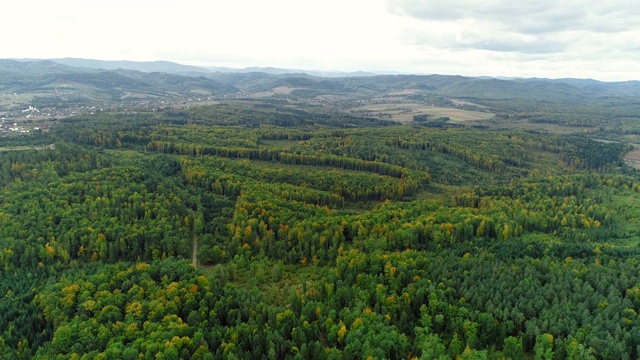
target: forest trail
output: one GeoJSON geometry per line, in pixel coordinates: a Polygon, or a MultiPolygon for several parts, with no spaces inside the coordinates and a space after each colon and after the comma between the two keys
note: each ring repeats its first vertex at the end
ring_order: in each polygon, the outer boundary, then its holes
{"type": "Polygon", "coordinates": [[[192,264],[196,269],[197,267],[197,256],[198,240],[196,235],[193,235],[193,245],[192,260],[192,264]]]}

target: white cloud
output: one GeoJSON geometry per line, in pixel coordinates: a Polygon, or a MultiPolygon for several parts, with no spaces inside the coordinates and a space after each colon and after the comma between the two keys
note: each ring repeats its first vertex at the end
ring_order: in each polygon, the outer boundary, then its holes
{"type": "Polygon", "coordinates": [[[243,66],[273,66],[305,69],[399,71],[403,72],[509,76],[590,77],[608,80],[640,79],[640,62],[637,43],[640,33],[640,14],[635,9],[635,3],[628,0],[596,3],[585,0],[548,1],[466,0],[275,0],[269,1],[247,0],[157,0],[153,1],[139,0],[21,0],[4,7],[0,30],[3,35],[0,57],[78,57],[106,59],[153,60],[161,59],[201,65],[243,66]]]}
{"type": "MultiPolygon", "coordinates": [[[[416,45],[428,48],[433,47],[454,53],[464,51],[467,56],[474,58],[476,64],[483,64],[482,69],[498,69],[500,73],[484,73],[490,75],[499,75],[540,76],[563,77],[567,76],[592,77],[608,80],[638,79],[640,75],[639,53],[634,48],[638,34],[636,29],[640,28],[640,15],[635,10],[636,3],[628,0],[596,3],[586,0],[548,1],[519,1],[497,0],[480,2],[467,0],[430,1],[408,0],[387,0],[387,7],[395,16],[409,20],[405,31],[416,45]],[[493,52],[497,56],[487,56],[493,52]]],[[[469,69],[451,67],[450,71],[477,74],[479,67],[469,63],[469,69]]]]}
{"type": "Polygon", "coordinates": [[[594,2],[590,0],[567,0],[559,1],[539,0],[535,1],[529,0],[516,1],[508,0],[489,0],[485,1],[467,0],[435,0],[431,1],[415,0],[387,0],[387,6],[393,13],[406,15],[419,19],[448,21],[462,19],[473,19],[487,23],[496,22],[501,24],[509,31],[534,34],[562,31],[587,30],[598,32],[615,32],[637,27],[640,23],[640,15],[634,10],[637,4],[634,0],[620,0],[613,2],[594,2]]]}

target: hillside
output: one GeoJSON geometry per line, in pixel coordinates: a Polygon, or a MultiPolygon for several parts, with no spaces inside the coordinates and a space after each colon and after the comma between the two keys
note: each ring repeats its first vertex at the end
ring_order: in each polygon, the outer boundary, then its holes
{"type": "Polygon", "coordinates": [[[1,94],[0,177],[0,358],[7,359],[414,359],[634,359],[640,357],[640,175],[629,153],[640,147],[640,104],[634,94],[637,83],[602,83],[591,80],[502,79],[405,75],[323,78],[306,74],[220,73],[198,76],[124,69],[87,69],[43,61],[6,61],[0,61],[1,94]]]}
{"type": "Polygon", "coordinates": [[[39,107],[54,106],[61,108],[79,105],[96,106],[104,106],[117,103],[127,98],[168,100],[177,98],[181,99],[196,95],[203,96],[210,96],[214,94],[238,92],[237,88],[200,76],[196,77],[162,72],[144,72],[133,70],[101,70],[63,65],[50,61],[26,61],[0,60],[0,91],[5,94],[19,94],[23,97],[12,103],[5,103],[3,107],[7,109],[32,105],[39,107]]]}
{"type": "MultiPolygon", "coordinates": [[[[67,58],[48,60],[0,60],[0,73],[4,76],[2,84],[12,79],[9,75],[22,79],[31,76],[45,77],[57,74],[92,74],[99,73],[114,77],[113,86],[132,86],[127,82],[131,76],[143,80],[148,73],[160,73],[173,74],[169,83],[189,82],[189,77],[218,79],[231,86],[217,91],[233,92],[236,85],[242,84],[241,88],[249,93],[263,91],[282,86],[289,86],[327,92],[386,92],[415,89],[436,95],[483,99],[507,99],[511,98],[544,101],[566,102],[601,96],[625,95],[636,96],[640,95],[640,84],[634,81],[613,83],[608,83],[587,79],[512,79],[472,78],[457,76],[431,75],[384,75],[368,76],[364,73],[359,73],[360,76],[322,77],[305,74],[300,70],[253,68],[210,73],[208,69],[160,61],[152,62],[106,61],[67,58]],[[129,74],[124,78],[116,78],[117,74],[129,74]],[[265,85],[265,79],[270,79],[265,85]]],[[[161,89],[165,84],[160,81],[153,85],[161,89]]]]}
{"type": "Polygon", "coordinates": [[[640,338],[638,288],[640,281],[637,245],[640,235],[634,225],[640,218],[640,176],[620,160],[629,147],[619,143],[588,140],[582,136],[471,128],[436,128],[248,101],[228,100],[211,105],[124,114],[101,114],[63,118],[48,131],[0,139],[0,195],[0,268],[1,274],[0,351],[3,356],[41,359],[91,357],[255,358],[268,353],[271,358],[406,358],[414,355],[429,358],[554,356],[586,359],[636,357],[640,338]]]}
{"type": "Polygon", "coordinates": [[[69,58],[50,59],[54,62],[63,65],[82,68],[108,70],[115,70],[119,69],[132,70],[143,72],[160,72],[176,74],[203,73],[209,72],[205,69],[200,67],[185,65],[167,61],[149,61],[143,62],[120,60],[122,61],[110,61],[89,59],[69,58]]]}

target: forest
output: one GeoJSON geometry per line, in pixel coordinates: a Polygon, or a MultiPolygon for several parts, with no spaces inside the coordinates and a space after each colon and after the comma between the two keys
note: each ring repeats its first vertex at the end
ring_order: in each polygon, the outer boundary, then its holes
{"type": "Polygon", "coordinates": [[[0,358],[11,359],[637,359],[640,355],[640,174],[621,160],[631,147],[621,142],[599,141],[580,134],[474,127],[432,127],[289,107],[256,106],[240,101],[222,101],[212,105],[77,116],[59,119],[49,130],[0,139],[0,237],[0,358]]]}

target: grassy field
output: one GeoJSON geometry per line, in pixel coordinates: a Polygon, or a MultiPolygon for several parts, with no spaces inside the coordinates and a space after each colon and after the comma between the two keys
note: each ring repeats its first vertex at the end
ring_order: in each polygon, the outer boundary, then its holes
{"type": "Polygon", "coordinates": [[[26,107],[30,104],[34,97],[34,94],[9,94],[5,93],[0,95],[0,111],[2,110],[17,109],[15,108],[21,109],[26,107]]]}
{"type": "Polygon", "coordinates": [[[540,123],[536,123],[525,120],[517,120],[509,119],[495,118],[490,121],[482,125],[487,125],[496,130],[515,131],[531,131],[542,132],[565,135],[572,134],[587,134],[596,132],[598,129],[590,126],[569,126],[560,124],[540,123]]]}
{"type": "Polygon", "coordinates": [[[464,123],[491,119],[496,115],[488,112],[472,111],[454,108],[434,107],[416,103],[382,103],[380,104],[372,104],[350,109],[351,112],[361,115],[386,119],[407,123],[412,122],[415,115],[428,115],[430,119],[435,119],[443,117],[448,117],[450,122],[457,123],[464,123]]]}

